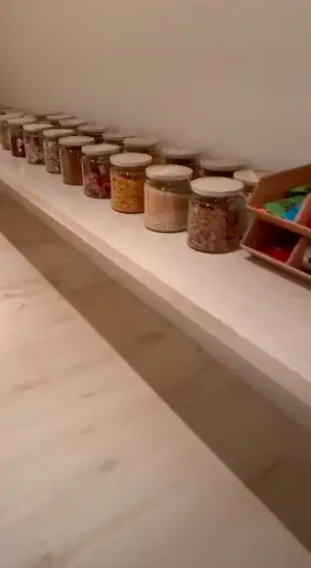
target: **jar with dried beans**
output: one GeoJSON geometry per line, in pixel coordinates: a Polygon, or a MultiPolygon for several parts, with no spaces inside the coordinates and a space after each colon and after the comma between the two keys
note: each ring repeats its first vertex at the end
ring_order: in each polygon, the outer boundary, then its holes
{"type": "Polygon", "coordinates": [[[60,158],[62,175],[63,183],[71,185],[83,185],[82,164],[82,147],[89,145],[94,144],[94,140],[92,137],[78,136],[70,136],[59,139],[60,149],[60,158]]]}
{"type": "Polygon", "coordinates": [[[112,155],[120,153],[120,149],[118,145],[106,144],[101,144],[89,145],[82,148],[82,152],[83,156],[82,160],[83,178],[84,191],[86,196],[99,199],[110,198],[111,193],[110,188],[110,158],[112,155]]]}
{"type": "Polygon", "coordinates": [[[55,174],[61,174],[60,153],[60,147],[59,140],[64,137],[73,135],[76,133],[72,130],[66,129],[53,129],[43,130],[43,140],[44,160],[46,169],[48,173],[55,174]]]}
{"type": "Polygon", "coordinates": [[[44,164],[43,135],[43,131],[47,129],[51,129],[53,127],[47,123],[34,123],[30,124],[26,124],[23,129],[24,131],[24,137],[26,158],[28,163],[33,165],[40,164],[44,164]]]}
{"type": "Polygon", "coordinates": [[[144,185],[146,177],[146,168],[152,163],[152,157],[146,154],[134,153],[123,153],[111,157],[111,202],[113,210],[123,213],[143,213],[144,209],[144,185]]]}

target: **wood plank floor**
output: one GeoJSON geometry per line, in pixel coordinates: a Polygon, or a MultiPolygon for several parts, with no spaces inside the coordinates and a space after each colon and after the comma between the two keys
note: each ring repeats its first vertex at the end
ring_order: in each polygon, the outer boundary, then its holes
{"type": "Polygon", "coordinates": [[[295,538],[311,551],[311,471],[310,434],[203,352],[186,336],[124,289],[17,204],[0,194],[0,564],[5,568],[74,568],[195,567],[239,565],[246,568],[311,566],[311,557],[295,538]]]}

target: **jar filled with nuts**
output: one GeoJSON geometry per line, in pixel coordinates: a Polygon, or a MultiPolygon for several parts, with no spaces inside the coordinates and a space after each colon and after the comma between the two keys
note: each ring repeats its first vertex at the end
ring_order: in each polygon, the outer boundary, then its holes
{"type": "Polygon", "coordinates": [[[10,150],[9,131],[8,124],[8,120],[9,120],[13,118],[17,118],[22,116],[25,114],[22,112],[10,112],[0,116],[0,141],[1,147],[5,150],[10,150]]]}
{"type": "Polygon", "coordinates": [[[198,251],[210,253],[223,253],[233,251],[238,249],[242,237],[245,230],[247,221],[246,210],[246,202],[243,193],[243,184],[238,181],[226,178],[214,177],[196,179],[191,183],[192,193],[189,212],[188,225],[188,245],[192,248],[198,251]]]}
{"type": "Polygon", "coordinates": [[[145,226],[149,229],[158,232],[180,232],[186,230],[187,224],[189,201],[191,193],[191,187],[190,180],[192,176],[192,170],[186,167],[171,165],[149,166],[146,171],[147,177],[145,185],[145,226]]]}
{"type": "Polygon", "coordinates": [[[223,159],[206,159],[202,161],[203,176],[206,177],[212,176],[213,177],[220,177],[233,178],[234,172],[243,168],[243,164],[239,161],[223,159]]]}
{"type": "Polygon", "coordinates": [[[43,140],[44,160],[46,169],[48,173],[55,174],[61,174],[60,153],[60,147],[59,140],[64,137],[73,135],[75,134],[74,130],[64,129],[53,129],[43,130],[43,140]]]}
{"type": "Polygon", "coordinates": [[[82,164],[82,147],[89,145],[94,144],[94,140],[92,137],[78,136],[70,136],[59,139],[60,149],[60,158],[63,183],[71,185],[83,185],[82,164]]]}
{"type": "Polygon", "coordinates": [[[92,137],[94,138],[95,144],[102,144],[103,142],[103,136],[106,129],[106,128],[101,126],[89,124],[84,124],[86,125],[79,126],[77,130],[79,134],[92,137]]]}
{"type": "Polygon", "coordinates": [[[60,128],[66,128],[76,130],[80,127],[86,124],[86,121],[82,119],[76,118],[72,118],[70,119],[63,119],[59,121],[60,128]]]}
{"type": "Polygon", "coordinates": [[[152,161],[152,157],[146,154],[134,153],[125,153],[116,155],[111,157],[111,188],[112,208],[116,211],[123,213],[143,213],[144,209],[144,185],[146,177],[146,167],[150,165],[152,161]]]}
{"type": "Polygon", "coordinates": [[[22,117],[9,119],[8,122],[9,135],[10,147],[11,153],[13,157],[24,158],[26,157],[24,135],[23,129],[25,125],[35,123],[37,119],[33,116],[24,116],[22,117]]]}
{"type": "Polygon", "coordinates": [[[135,137],[135,134],[133,134],[128,132],[114,131],[106,131],[103,136],[104,143],[108,143],[115,144],[123,148],[124,147],[124,143],[126,139],[135,137]]]}
{"type": "Polygon", "coordinates": [[[26,158],[28,163],[33,165],[38,164],[44,164],[43,137],[43,130],[52,128],[52,126],[47,123],[32,123],[30,124],[26,124],[23,129],[24,131],[24,137],[26,158]]]}
{"type": "Polygon", "coordinates": [[[82,157],[83,182],[85,195],[92,198],[97,198],[101,199],[106,198],[110,198],[111,193],[110,188],[110,158],[112,155],[120,153],[120,148],[116,145],[102,143],[102,144],[89,145],[82,148],[83,158],[82,157]]]}
{"type": "Polygon", "coordinates": [[[46,116],[46,120],[51,124],[56,127],[60,127],[60,123],[61,121],[70,119],[74,118],[73,115],[69,114],[60,113],[58,114],[53,114],[46,116]]]}
{"type": "Polygon", "coordinates": [[[152,138],[142,137],[131,137],[133,138],[128,138],[124,140],[124,152],[132,152],[145,153],[152,156],[152,163],[156,164],[160,162],[160,158],[158,144],[159,144],[158,140],[152,138]]]}
{"type": "Polygon", "coordinates": [[[178,165],[191,168],[193,172],[193,179],[195,179],[201,175],[200,156],[199,152],[197,150],[189,148],[169,147],[165,147],[161,149],[161,162],[164,164],[171,164],[178,165]]]}

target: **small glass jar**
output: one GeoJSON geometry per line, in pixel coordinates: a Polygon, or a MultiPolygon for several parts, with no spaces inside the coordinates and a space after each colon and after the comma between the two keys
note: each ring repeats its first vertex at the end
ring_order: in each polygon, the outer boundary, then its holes
{"type": "Polygon", "coordinates": [[[191,168],[193,172],[193,179],[200,177],[201,173],[200,159],[200,155],[198,151],[194,149],[188,148],[170,147],[166,147],[161,149],[161,162],[164,164],[169,164],[178,165],[191,168]]]}
{"type": "Polygon", "coordinates": [[[82,164],[82,147],[89,145],[94,144],[94,140],[92,137],[82,136],[70,136],[59,139],[60,149],[60,159],[63,183],[71,185],[83,185],[82,164]]]}
{"type": "Polygon", "coordinates": [[[110,158],[112,155],[120,153],[120,149],[118,145],[104,144],[89,145],[82,148],[83,157],[82,159],[83,181],[85,195],[91,198],[95,198],[99,199],[110,198],[111,193],[110,188],[110,158]]]}
{"type": "Polygon", "coordinates": [[[249,199],[253,192],[256,187],[263,178],[273,174],[272,172],[257,170],[239,170],[234,173],[234,179],[238,180],[244,184],[244,194],[247,200],[249,199]]]}
{"type": "Polygon", "coordinates": [[[138,137],[131,137],[133,138],[128,138],[124,140],[124,151],[132,153],[134,152],[141,153],[145,153],[152,156],[152,163],[156,164],[160,163],[160,157],[158,144],[159,144],[158,140],[152,138],[138,137]]]}
{"type": "Polygon", "coordinates": [[[7,113],[2,116],[0,116],[0,141],[1,147],[5,150],[10,150],[9,131],[8,124],[8,120],[12,119],[13,118],[17,118],[22,116],[25,114],[22,112],[16,112],[18,111],[14,112],[7,113]]]}
{"type": "Polygon", "coordinates": [[[60,147],[59,140],[64,137],[71,136],[75,134],[75,130],[65,129],[61,129],[51,128],[43,131],[43,142],[44,160],[46,169],[48,173],[55,174],[61,174],[60,153],[60,147]]]}
{"type": "Polygon", "coordinates": [[[34,112],[35,115],[38,120],[38,121],[43,122],[51,122],[48,120],[48,116],[53,116],[61,113],[55,112],[34,112]]]}
{"type": "Polygon", "coordinates": [[[144,209],[144,185],[146,177],[146,167],[150,165],[152,161],[152,157],[146,154],[132,153],[123,153],[111,157],[111,202],[113,210],[123,213],[143,213],[144,209]]]}
{"type": "Polygon", "coordinates": [[[104,133],[103,137],[103,141],[106,143],[116,144],[122,148],[124,147],[124,144],[125,140],[131,138],[135,137],[135,134],[133,134],[126,132],[116,132],[108,131],[104,133]]]}
{"type": "Polygon", "coordinates": [[[187,224],[189,201],[191,193],[191,187],[190,180],[192,176],[192,170],[186,167],[171,165],[149,166],[146,171],[147,178],[144,189],[145,195],[145,216],[144,214],[145,226],[149,229],[158,232],[180,232],[186,230],[187,224]]]}
{"type": "Polygon", "coordinates": [[[51,124],[56,127],[60,127],[60,122],[64,120],[68,120],[74,118],[73,115],[69,114],[60,113],[58,114],[54,114],[46,116],[46,120],[51,124]]]}
{"type": "Polygon", "coordinates": [[[26,158],[24,135],[23,127],[27,124],[31,124],[36,122],[36,118],[33,116],[24,116],[19,118],[13,118],[8,120],[9,135],[10,147],[11,153],[13,157],[22,158],[26,158]]]}
{"type": "Polygon", "coordinates": [[[94,138],[95,144],[102,144],[103,142],[103,136],[106,129],[107,128],[96,125],[89,124],[85,124],[77,128],[78,133],[82,135],[89,136],[94,138]]]}
{"type": "Polygon", "coordinates": [[[59,121],[60,128],[66,128],[76,130],[80,127],[86,124],[86,121],[82,119],[74,118],[70,118],[72,119],[64,119],[59,121]]]}
{"type": "Polygon", "coordinates": [[[39,164],[44,164],[43,136],[43,131],[53,127],[47,123],[32,123],[30,124],[26,124],[23,129],[24,131],[24,137],[26,158],[28,163],[34,165],[39,164]]]}
{"type": "Polygon", "coordinates": [[[237,161],[222,159],[206,159],[201,162],[203,173],[203,177],[220,177],[233,178],[235,172],[243,168],[243,164],[241,162],[237,161]]]}
{"type": "Polygon", "coordinates": [[[188,245],[195,250],[208,253],[224,253],[234,251],[238,249],[246,226],[246,202],[243,193],[243,184],[239,181],[225,178],[215,177],[196,179],[191,185],[193,194],[191,195],[188,224],[188,245]]]}

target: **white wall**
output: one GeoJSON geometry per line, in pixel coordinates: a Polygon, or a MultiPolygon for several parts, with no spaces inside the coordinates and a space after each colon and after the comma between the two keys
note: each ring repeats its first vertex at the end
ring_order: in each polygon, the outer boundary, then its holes
{"type": "Polygon", "coordinates": [[[241,157],[258,166],[275,168],[311,162],[311,0],[0,0],[0,100],[31,109],[60,109],[73,112],[84,117],[161,133],[173,140],[210,149],[213,153],[241,157]]]}

